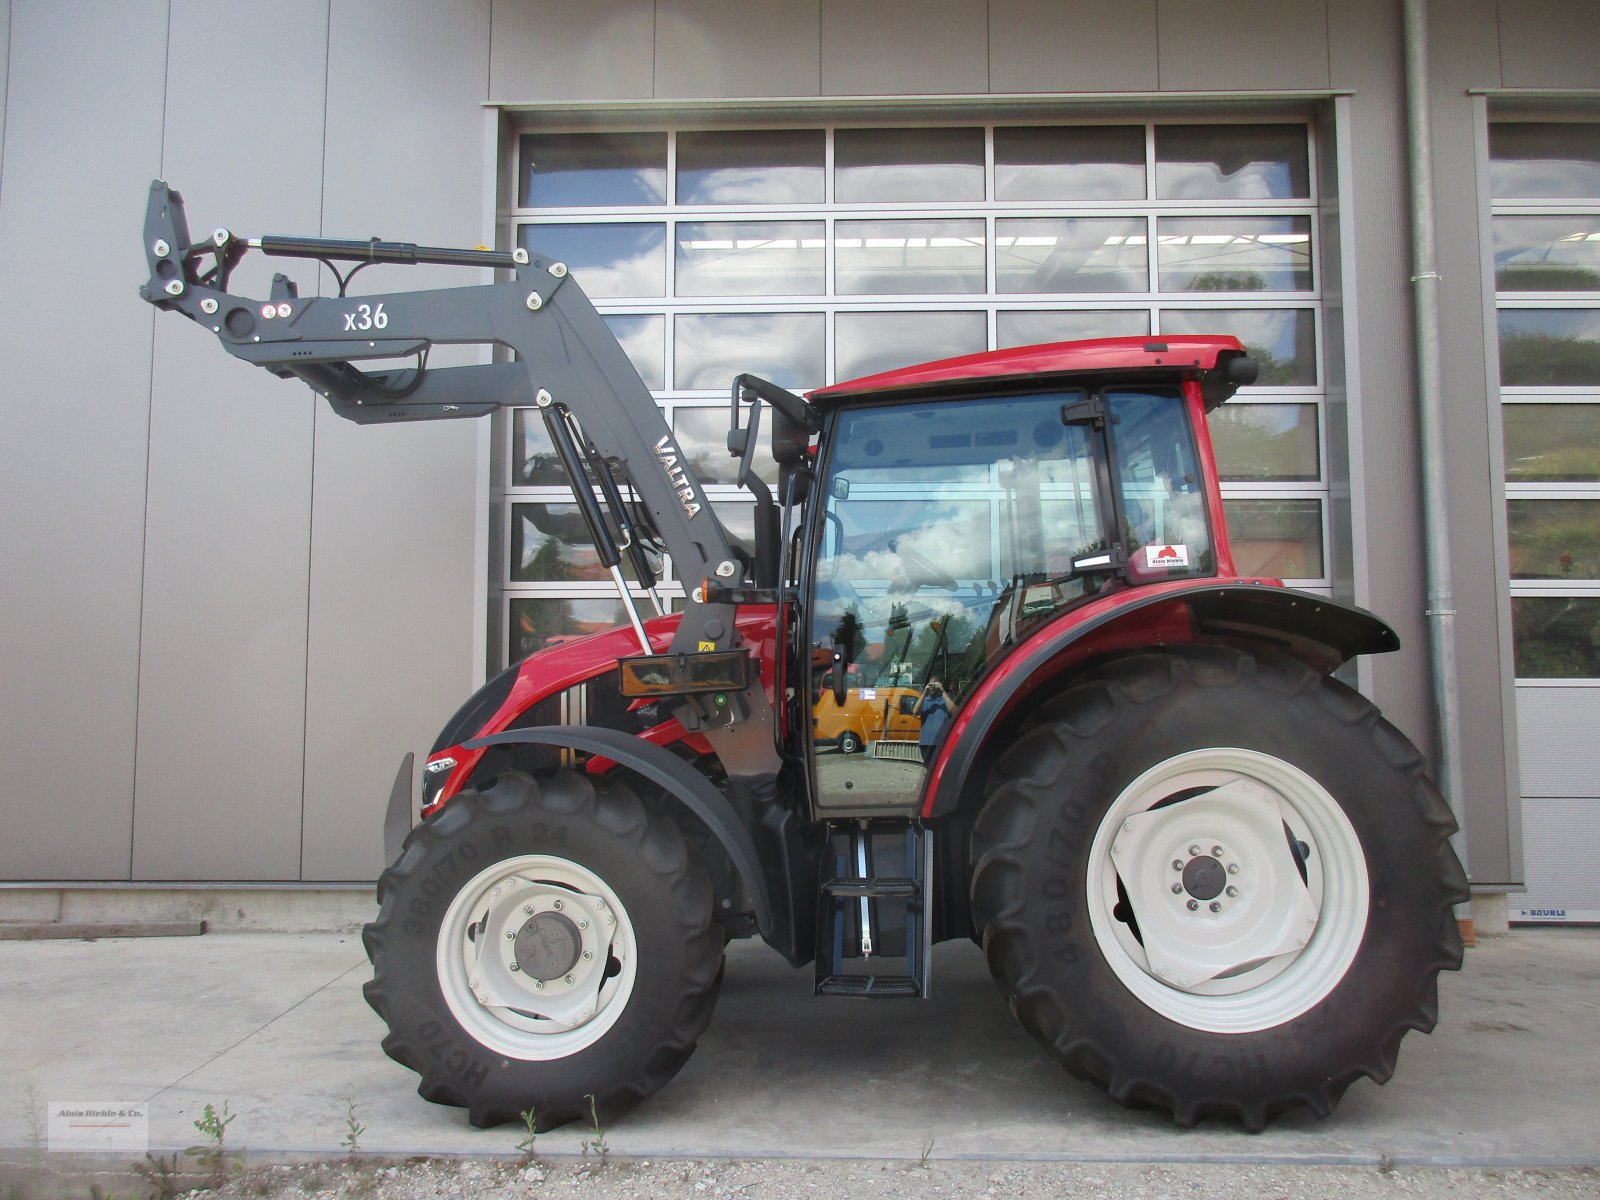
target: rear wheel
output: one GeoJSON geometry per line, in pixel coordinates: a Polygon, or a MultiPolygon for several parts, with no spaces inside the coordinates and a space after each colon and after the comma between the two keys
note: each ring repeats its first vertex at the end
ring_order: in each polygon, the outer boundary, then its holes
{"type": "Polygon", "coordinates": [[[419,1091],[426,1099],[466,1107],[473,1125],[493,1125],[534,1109],[540,1129],[589,1115],[590,1095],[604,1118],[666,1084],[687,1059],[710,1017],[720,977],[723,938],[713,925],[710,879],[669,819],[651,816],[627,788],[562,771],[544,780],[509,774],[483,792],[464,791],[412,834],[399,861],[384,874],[381,914],[364,932],[374,972],[366,997],[392,1030],[383,1045],[390,1056],[422,1075],[419,1091]]]}
{"type": "Polygon", "coordinates": [[[1218,649],[1194,649],[1115,662],[1050,703],[998,766],[974,834],[973,912],[992,972],[1022,1023],[1077,1076],[1097,1082],[1121,1102],[1165,1106],[1185,1125],[1211,1113],[1233,1114],[1252,1130],[1298,1104],[1325,1115],[1356,1077],[1389,1078],[1405,1031],[1434,1026],[1437,971],[1460,964],[1461,949],[1451,905],[1465,897],[1465,879],[1447,840],[1455,825],[1411,745],[1358,694],[1295,663],[1218,649]]]}
{"type": "Polygon", "coordinates": [[[838,740],[838,746],[841,753],[847,755],[861,752],[863,748],[863,740],[854,732],[848,730],[841,734],[838,740]]]}

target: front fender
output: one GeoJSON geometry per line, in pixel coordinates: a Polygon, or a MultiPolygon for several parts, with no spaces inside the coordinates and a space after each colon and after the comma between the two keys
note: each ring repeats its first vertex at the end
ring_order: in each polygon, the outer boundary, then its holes
{"type": "Polygon", "coordinates": [[[591,726],[547,726],[510,730],[465,742],[468,749],[515,743],[550,745],[601,755],[640,774],[675,797],[695,814],[721,843],[751,897],[758,929],[769,940],[774,933],[773,913],[760,858],[751,834],[723,795],[699,772],[669,751],[624,732],[591,726]]]}
{"type": "Polygon", "coordinates": [[[1122,591],[1058,617],[998,664],[965,702],[931,770],[924,794],[922,815],[929,818],[956,810],[988,740],[1043,679],[1059,679],[1081,663],[1106,653],[1197,642],[1217,642],[1260,647],[1293,657],[1327,675],[1356,655],[1397,651],[1400,639],[1386,623],[1367,611],[1279,585],[1237,581],[1159,585],[1122,591]]]}

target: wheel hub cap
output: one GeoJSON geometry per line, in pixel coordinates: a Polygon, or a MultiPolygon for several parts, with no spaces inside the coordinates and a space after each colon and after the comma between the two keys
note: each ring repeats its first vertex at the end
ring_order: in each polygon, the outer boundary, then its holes
{"type": "Polygon", "coordinates": [[[524,976],[544,982],[566,976],[579,963],[582,951],[582,936],[574,921],[561,912],[552,911],[534,915],[518,930],[514,943],[515,960],[524,976]]]}
{"type": "Polygon", "coordinates": [[[1188,990],[1304,948],[1317,927],[1318,913],[1289,848],[1277,795],[1259,783],[1239,779],[1196,796],[1127,817],[1116,837],[1111,856],[1136,918],[1151,973],[1169,986],[1188,990]]]}

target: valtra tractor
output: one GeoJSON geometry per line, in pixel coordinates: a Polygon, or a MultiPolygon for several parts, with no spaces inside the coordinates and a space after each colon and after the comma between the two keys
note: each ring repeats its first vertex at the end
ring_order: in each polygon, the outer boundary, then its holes
{"type": "Polygon", "coordinates": [[[795,393],[748,374],[731,381],[729,448],[756,509],[753,546],[733,543],[643,381],[565,266],[537,254],[297,237],[190,239],[179,195],[157,180],[146,211],[147,301],[195,320],[237,358],[307,383],[342,416],[363,423],[481,416],[514,405],[539,411],[628,624],[539,651],[495,675],[449,719],[424,763],[416,827],[409,758],[391,796],[379,915],[364,931],[374,973],[365,995],[390,1028],[383,1049],[421,1076],[420,1093],[489,1126],[534,1109],[541,1127],[619,1111],[672,1079],[712,1017],[729,939],[759,937],[797,968],[813,963],[817,996],[883,1000],[929,996],[935,943],[973,938],[1017,1019],[1069,1071],[1124,1103],[1160,1106],[1185,1125],[1219,1114],[1253,1129],[1300,1104],[1326,1115],[1356,1078],[1388,1079],[1405,1032],[1434,1026],[1437,973],[1462,959],[1453,909],[1467,886],[1448,839],[1456,826],[1414,746],[1333,672],[1356,656],[1396,650],[1397,636],[1374,615],[1234,570],[1206,416],[1255,377],[1255,365],[1232,336],[1117,338],[992,351],[795,393]],[[875,681],[920,695],[939,682],[952,718],[927,761],[842,753],[813,728],[818,697],[875,681]],[[494,269],[498,282],[347,297],[340,267],[407,262],[494,269]],[[280,274],[262,300],[229,293],[230,272],[250,250],[325,261],[340,292],[306,299],[280,274]],[[494,361],[435,368],[430,347],[490,345],[494,361]],[[775,479],[753,471],[758,438],[770,446],[775,479]]]}

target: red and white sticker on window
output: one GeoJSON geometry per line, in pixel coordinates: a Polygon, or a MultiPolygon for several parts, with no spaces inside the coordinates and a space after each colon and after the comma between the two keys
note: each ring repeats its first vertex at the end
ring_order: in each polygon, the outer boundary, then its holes
{"type": "Polygon", "coordinates": [[[1149,549],[1149,562],[1154,566],[1185,568],[1189,566],[1189,556],[1186,544],[1167,544],[1165,545],[1152,545],[1149,549]]]}

